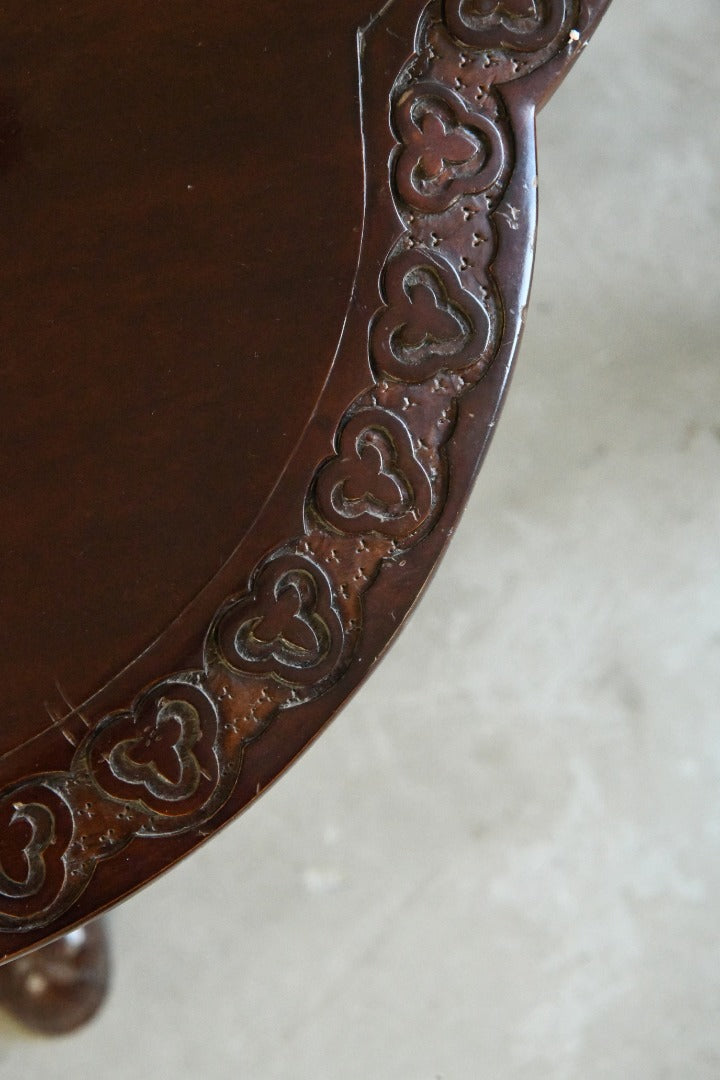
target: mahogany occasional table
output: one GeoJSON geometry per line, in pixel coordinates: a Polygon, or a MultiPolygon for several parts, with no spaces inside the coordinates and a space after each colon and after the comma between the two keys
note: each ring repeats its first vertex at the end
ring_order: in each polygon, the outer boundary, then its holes
{"type": "Polygon", "coordinates": [[[99,924],[82,925],[179,860],[257,797],[321,730],[371,668],[406,617],[451,534],[497,421],[528,304],[537,194],[533,117],[586,45],[609,0],[412,0],[237,4],[224,0],[84,4],[12,0],[3,7],[0,52],[0,308],[2,381],[0,623],[4,713],[0,736],[0,920],[2,1001],[41,1030],[67,1030],[88,1018],[102,999],[108,963],[99,924]]]}

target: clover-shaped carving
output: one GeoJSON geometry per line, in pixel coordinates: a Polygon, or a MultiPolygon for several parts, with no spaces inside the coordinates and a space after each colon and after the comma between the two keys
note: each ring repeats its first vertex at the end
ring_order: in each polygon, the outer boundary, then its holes
{"type": "Polygon", "coordinates": [[[577,5],[574,0],[495,0],[446,0],[444,12],[448,27],[459,40],[477,48],[511,49],[522,52],[538,51],[550,44],[562,31],[567,19],[573,16],[577,5]]]}
{"type": "Polygon", "coordinates": [[[459,198],[479,194],[490,188],[500,175],[504,162],[504,148],[500,132],[488,117],[470,112],[458,96],[436,84],[420,83],[401,95],[394,105],[393,118],[399,141],[402,145],[395,158],[395,180],[398,193],[402,200],[412,208],[434,214],[444,212],[459,198]]]}
{"type": "Polygon", "coordinates": [[[427,519],[432,507],[432,486],[429,478],[415,455],[411,436],[406,426],[399,417],[385,409],[373,408],[357,412],[345,423],[340,436],[337,456],[329,460],[319,471],[315,487],[315,503],[318,513],[333,527],[343,533],[360,534],[373,532],[396,539],[406,538],[417,531],[427,519]]]}
{"type": "Polygon", "coordinates": [[[547,6],[544,0],[474,0],[474,8],[476,12],[476,17],[485,19],[489,25],[501,24],[511,28],[525,27],[529,29],[536,25],[543,13],[543,8],[547,6]]]}
{"type": "Polygon", "coordinates": [[[383,294],[387,305],[375,318],[371,333],[371,349],[374,362],[379,372],[402,381],[421,382],[443,371],[461,371],[475,364],[487,365],[492,354],[491,322],[487,311],[481,302],[461,286],[458,277],[450,267],[420,248],[390,256],[383,275],[383,294]]]}
{"type": "Polygon", "coordinates": [[[25,929],[42,924],[66,889],[68,880],[64,857],[70,844],[73,831],[73,821],[69,807],[60,794],[51,787],[37,780],[32,780],[4,793],[0,798],[0,929],[25,929]]]}
{"type": "Polygon", "coordinates": [[[250,592],[229,605],[218,620],[214,634],[220,655],[231,668],[248,674],[270,676],[279,682],[292,686],[310,686],[320,682],[333,673],[339,662],[345,644],[343,625],[334,606],[331,585],[326,575],[315,562],[304,556],[286,553],[270,559],[257,572],[250,592]]]}
{"type": "Polygon", "coordinates": [[[176,827],[180,818],[186,826],[188,818],[200,813],[210,800],[218,782],[218,765],[215,747],[217,720],[214,706],[202,688],[189,682],[169,681],[154,687],[140,698],[131,711],[114,714],[107,718],[93,734],[88,751],[88,763],[95,782],[114,799],[130,803],[138,803],[153,815],[173,820],[167,822],[170,829],[176,827]]]}

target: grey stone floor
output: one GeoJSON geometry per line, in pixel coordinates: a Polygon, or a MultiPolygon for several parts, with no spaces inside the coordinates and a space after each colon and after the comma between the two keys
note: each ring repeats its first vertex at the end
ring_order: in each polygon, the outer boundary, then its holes
{"type": "Polygon", "coordinates": [[[541,224],[533,304],[515,383],[489,459],[450,552],[406,631],[379,670],[316,746],[270,794],[191,860],[114,913],[117,962],[114,994],[100,1020],[85,1032],[59,1043],[28,1039],[7,1021],[0,1026],[0,1076],[10,1078],[250,1078],[256,1080],[712,1080],[720,1078],[720,325],[719,311],[720,7],[716,0],[618,0],[567,84],[541,117],[541,224]]]}

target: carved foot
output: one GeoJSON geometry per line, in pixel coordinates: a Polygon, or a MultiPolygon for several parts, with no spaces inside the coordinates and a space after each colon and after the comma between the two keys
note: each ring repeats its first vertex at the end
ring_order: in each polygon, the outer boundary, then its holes
{"type": "Polygon", "coordinates": [[[0,1005],[27,1026],[44,1034],[66,1034],[84,1025],[96,1014],[106,995],[109,979],[109,951],[106,931],[103,921],[95,920],[68,933],[57,940],[27,955],[0,967],[0,1005]]]}

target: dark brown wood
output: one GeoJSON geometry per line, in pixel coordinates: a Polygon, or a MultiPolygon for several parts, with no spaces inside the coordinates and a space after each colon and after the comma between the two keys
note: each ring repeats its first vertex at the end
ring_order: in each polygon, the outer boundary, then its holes
{"type": "MultiPolygon", "coordinates": [[[[282,5],[236,5],[223,0],[168,5],[12,2],[2,10],[0,109],[4,133],[0,163],[0,305],[3,435],[0,445],[3,557],[0,561],[0,677],[4,695],[0,753],[12,748],[89,698],[163,634],[168,645],[126,684],[132,698],[144,681],[172,668],[192,634],[171,625],[234,551],[266,500],[314,407],[333,357],[352,285],[362,213],[362,175],[354,28],[367,14],[367,4],[304,5],[302,56],[297,53],[297,25],[282,5]],[[288,102],[287,72],[295,55],[303,70],[301,92],[288,102]],[[323,185],[300,180],[321,175],[323,185]]],[[[124,688],[103,698],[106,708],[127,704],[124,688]]],[[[201,608],[205,625],[223,596],[222,590],[201,608]]]]}
{"type": "Polygon", "coordinates": [[[24,0],[4,8],[0,104],[0,324],[3,333],[2,642],[0,665],[6,716],[0,735],[0,932],[4,957],[15,956],[108,907],[171,865],[253,800],[321,730],[381,654],[409,611],[448,540],[491,438],[507,386],[528,300],[536,217],[535,115],[587,43],[609,0],[393,0],[377,13],[363,0],[317,5],[207,3],[64,5],[24,0]]]}
{"type": "Polygon", "coordinates": [[[109,949],[105,926],[102,920],[94,920],[76,928],[55,941],[0,967],[0,1005],[15,1018],[34,1031],[48,1035],[69,1034],[85,1024],[95,1016],[106,998],[110,977],[109,949]]]}

